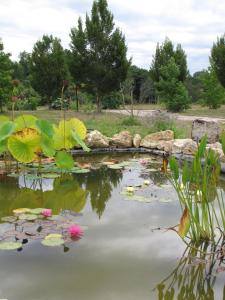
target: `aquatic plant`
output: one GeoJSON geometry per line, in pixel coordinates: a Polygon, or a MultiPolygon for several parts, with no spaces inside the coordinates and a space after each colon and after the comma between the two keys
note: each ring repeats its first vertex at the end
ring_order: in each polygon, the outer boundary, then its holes
{"type": "Polygon", "coordinates": [[[218,154],[210,149],[206,149],[207,139],[205,136],[199,145],[198,149],[191,164],[189,164],[186,160],[180,172],[178,163],[174,157],[169,160],[171,172],[170,179],[177,193],[181,206],[183,212],[178,229],[179,235],[183,238],[187,237],[196,242],[199,242],[203,240],[213,240],[215,236],[215,232],[216,228],[221,229],[224,233],[225,229],[225,206],[223,196],[218,189],[218,185],[220,172],[220,162],[218,154]]]}
{"type": "Polygon", "coordinates": [[[73,156],[67,151],[75,147],[81,147],[86,151],[90,150],[84,142],[86,135],[86,128],[82,121],[75,118],[68,120],[64,119],[60,121],[58,126],[54,125],[49,120],[42,120],[30,115],[22,115],[11,121],[6,117],[0,117],[0,153],[3,157],[5,161],[10,162],[14,160],[19,163],[27,164],[36,161],[40,163],[43,158],[48,157],[53,157],[57,166],[61,169],[72,169],[74,166],[73,156]]]}

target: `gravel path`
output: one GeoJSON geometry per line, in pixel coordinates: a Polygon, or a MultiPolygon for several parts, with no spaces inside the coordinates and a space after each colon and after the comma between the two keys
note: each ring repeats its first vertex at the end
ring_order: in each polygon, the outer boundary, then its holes
{"type": "MultiPolygon", "coordinates": [[[[225,123],[225,119],[223,118],[217,118],[198,116],[190,116],[182,115],[175,113],[168,113],[169,116],[177,120],[184,121],[192,121],[196,119],[204,119],[204,120],[220,122],[225,123]]],[[[140,117],[152,117],[160,111],[156,110],[134,110],[134,115],[140,117]]],[[[130,115],[130,112],[126,110],[107,110],[107,112],[109,112],[121,114],[126,115],[130,115]]]]}

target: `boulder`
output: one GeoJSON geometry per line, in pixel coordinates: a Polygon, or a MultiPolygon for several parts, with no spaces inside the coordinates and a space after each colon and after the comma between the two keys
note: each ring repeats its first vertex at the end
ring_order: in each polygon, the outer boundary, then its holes
{"type": "Polygon", "coordinates": [[[187,155],[194,155],[197,150],[197,143],[191,139],[175,139],[173,142],[172,149],[172,153],[175,154],[181,153],[187,155]]]}
{"type": "Polygon", "coordinates": [[[204,135],[207,135],[208,139],[208,143],[214,143],[219,141],[219,126],[217,122],[215,121],[208,120],[204,119],[197,119],[193,121],[192,126],[192,131],[191,135],[193,140],[197,142],[199,142],[204,135]]]}
{"type": "Polygon", "coordinates": [[[206,149],[211,149],[215,151],[219,156],[219,157],[223,159],[221,160],[224,160],[224,154],[222,148],[222,144],[218,142],[211,144],[207,144],[206,149]]]}
{"type": "Polygon", "coordinates": [[[161,141],[169,141],[174,139],[174,132],[170,130],[164,130],[166,131],[162,131],[150,134],[146,136],[142,139],[141,144],[142,145],[143,143],[146,144],[149,142],[152,143],[150,142],[161,141]]]}
{"type": "Polygon", "coordinates": [[[167,152],[167,153],[171,153],[173,142],[173,140],[167,141],[162,140],[156,141],[151,141],[143,139],[141,142],[141,147],[152,149],[155,149],[167,152]]]}
{"type": "Polygon", "coordinates": [[[140,134],[135,134],[133,138],[133,145],[135,148],[139,148],[140,146],[141,141],[141,137],[140,134]]]}
{"type": "Polygon", "coordinates": [[[114,135],[110,140],[110,145],[115,147],[128,148],[132,147],[133,143],[133,138],[129,131],[122,131],[119,133],[114,135]]]}
{"type": "Polygon", "coordinates": [[[92,130],[94,131],[89,132],[86,137],[85,141],[88,147],[93,148],[105,148],[109,147],[109,139],[100,132],[96,130],[92,130]]]}

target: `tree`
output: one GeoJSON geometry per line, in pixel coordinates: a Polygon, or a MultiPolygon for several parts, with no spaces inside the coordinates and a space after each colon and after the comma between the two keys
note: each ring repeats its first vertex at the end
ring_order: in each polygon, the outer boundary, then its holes
{"type": "Polygon", "coordinates": [[[141,86],[140,91],[140,101],[143,103],[156,103],[156,93],[154,84],[149,75],[144,81],[141,86]]]}
{"type": "Polygon", "coordinates": [[[68,71],[65,58],[65,54],[62,46],[59,39],[55,38],[51,35],[50,36],[44,35],[41,40],[37,41],[33,48],[31,56],[31,71],[32,85],[37,92],[45,99],[50,103],[52,99],[60,96],[63,80],[67,79],[68,75],[68,71]]]}
{"type": "Polygon", "coordinates": [[[208,107],[212,109],[216,109],[220,107],[225,98],[225,91],[224,89],[218,80],[216,75],[213,69],[211,68],[210,68],[202,74],[201,79],[202,84],[203,88],[203,96],[204,102],[208,107]]]}
{"type": "Polygon", "coordinates": [[[88,59],[86,50],[87,44],[87,40],[86,35],[83,29],[82,19],[80,17],[78,20],[78,26],[77,28],[75,27],[71,29],[70,36],[71,40],[70,45],[70,51],[67,51],[66,54],[70,73],[75,83],[75,88],[77,112],[79,110],[79,106],[78,91],[82,86],[82,85],[85,81],[87,76],[88,66],[88,59]]]}
{"type": "Polygon", "coordinates": [[[213,44],[213,46],[211,50],[211,55],[210,60],[211,66],[213,69],[218,79],[223,87],[225,88],[225,34],[220,37],[217,38],[217,42],[213,44]]]}
{"type": "Polygon", "coordinates": [[[205,73],[207,71],[203,70],[201,71],[196,72],[192,75],[188,75],[185,81],[185,85],[187,89],[192,102],[196,102],[202,99],[203,85],[201,79],[201,78],[205,73]]]}
{"type": "Polygon", "coordinates": [[[179,81],[185,82],[184,81],[188,73],[186,55],[180,44],[177,45],[175,49],[173,44],[172,41],[167,38],[166,38],[162,45],[157,44],[155,55],[153,57],[152,63],[150,69],[150,74],[153,81],[157,83],[160,81],[161,73],[161,69],[162,67],[167,65],[170,59],[173,58],[178,67],[179,71],[179,78],[178,76],[179,81]]]}
{"type": "Polygon", "coordinates": [[[96,95],[98,111],[101,111],[101,101],[104,96],[114,91],[119,89],[121,83],[125,80],[130,63],[126,58],[127,52],[127,47],[125,43],[125,38],[119,28],[115,28],[112,14],[108,8],[107,0],[97,0],[93,2],[91,14],[90,16],[86,15],[85,29],[84,30],[80,18],[78,21],[78,27],[71,30],[71,39],[74,34],[73,43],[71,40],[71,46],[75,47],[71,49],[75,59],[81,57],[81,54],[85,59],[85,65],[83,65],[83,72],[85,79],[86,88],[96,95]],[[80,47],[78,50],[78,43],[80,47]]]}
{"type": "Polygon", "coordinates": [[[11,76],[12,72],[12,63],[10,59],[10,54],[4,52],[4,48],[3,43],[0,39],[0,108],[1,112],[3,111],[3,107],[9,100],[11,95],[12,87],[12,80],[11,76]]]}
{"type": "Polygon", "coordinates": [[[165,102],[167,109],[173,112],[177,112],[182,111],[187,108],[188,108],[189,100],[187,91],[183,83],[179,80],[180,72],[179,68],[176,63],[174,58],[173,57],[168,61],[167,65],[162,66],[160,69],[160,73],[161,75],[160,80],[157,84],[157,88],[159,92],[159,93],[162,97],[162,100],[165,102]]]}

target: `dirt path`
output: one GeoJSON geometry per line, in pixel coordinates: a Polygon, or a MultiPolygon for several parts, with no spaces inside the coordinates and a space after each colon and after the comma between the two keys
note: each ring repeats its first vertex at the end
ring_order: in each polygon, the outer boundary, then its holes
{"type": "MultiPolygon", "coordinates": [[[[204,119],[204,120],[220,122],[225,123],[225,119],[221,118],[217,118],[198,116],[190,116],[182,115],[175,113],[168,113],[169,116],[177,120],[184,121],[192,121],[196,119],[204,119]]],[[[140,117],[152,117],[158,113],[158,110],[134,110],[134,115],[140,117]]],[[[121,114],[126,115],[130,115],[130,112],[126,110],[107,110],[107,112],[109,112],[121,114]]]]}

